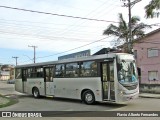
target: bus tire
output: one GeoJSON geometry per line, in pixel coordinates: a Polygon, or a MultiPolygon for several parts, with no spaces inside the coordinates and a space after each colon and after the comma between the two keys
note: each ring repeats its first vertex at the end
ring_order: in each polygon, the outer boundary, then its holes
{"type": "Polygon", "coordinates": [[[39,98],[40,96],[40,95],[39,91],[37,87],[34,87],[33,90],[33,94],[34,98],[39,98]]]}
{"type": "Polygon", "coordinates": [[[83,102],[89,105],[90,105],[95,103],[95,98],[94,93],[90,90],[85,90],[87,91],[83,92],[82,97],[82,101],[85,101],[83,102]]]}

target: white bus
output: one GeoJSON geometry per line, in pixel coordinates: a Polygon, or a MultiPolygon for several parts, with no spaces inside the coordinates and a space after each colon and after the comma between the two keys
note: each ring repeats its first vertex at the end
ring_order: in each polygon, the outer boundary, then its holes
{"type": "Polygon", "coordinates": [[[112,102],[119,103],[127,101],[134,98],[138,97],[139,91],[139,86],[136,66],[134,56],[130,54],[122,53],[114,53],[110,54],[107,54],[91,56],[80,58],[68,59],[56,61],[47,62],[31,64],[24,65],[20,65],[15,67],[15,90],[22,93],[33,94],[34,97],[37,98],[41,96],[50,96],[64,98],[78,99],[83,101],[87,104],[92,104],[96,101],[105,102],[112,102]]]}

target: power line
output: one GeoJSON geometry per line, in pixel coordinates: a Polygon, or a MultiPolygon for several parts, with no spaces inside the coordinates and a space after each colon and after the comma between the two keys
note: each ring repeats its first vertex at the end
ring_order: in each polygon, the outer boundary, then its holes
{"type": "Polygon", "coordinates": [[[110,36],[103,38],[95,41],[81,46],[68,50],[66,50],[66,51],[55,54],[46,56],[38,57],[37,56],[37,60],[39,58],[44,58],[53,56],[61,54],[74,50],[84,47],[89,45],[103,40],[110,37],[110,36]]]}
{"type": "Polygon", "coordinates": [[[45,12],[31,10],[20,8],[5,6],[0,6],[2,8],[12,9],[17,10],[28,12],[37,13],[41,14],[52,15],[56,16],[65,17],[79,19],[88,20],[92,21],[105,22],[119,23],[120,22],[112,21],[104,20],[89,18],[82,17],[67,15],[60,14],[45,12]]]}
{"type": "MultiPolygon", "coordinates": [[[[8,22],[7,25],[1,25],[0,23],[0,26],[2,26],[1,29],[5,29],[6,28],[8,32],[9,29],[7,28],[10,28],[14,30],[15,32],[15,29],[19,30],[20,31],[25,30],[25,31],[26,33],[27,31],[26,32],[27,29],[29,33],[30,32],[33,31],[32,34],[36,32],[35,31],[37,31],[38,28],[35,28],[40,26],[33,26],[34,29],[32,31],[32,28],[31,28],[27,25],[26,24],[25,27],[22,27],[24,26],[23,23],[22,25],[23,25],[23,26],[20,26],[18,25],[21,25],[21,24],[16,24],[12,23],[11,23],[11,27],[9,24],[8,26],[8,22]],[[13,26],[12,28],[12,24],[13,24],[13,26]],[[18,29],[16,28],[18,27],[18,29]]],[[[70,31],[72,32],[69,32],[69,36],[71,34],[72,37],[73,35],[73,33],[78,33],[78,35],[83,36],[94,34],[92,36],[94,35],[95,37],[95,33],[98,33],[96,32],[92,31],[94,32],[83,31],[75,30],[77,31],[71,30],[70,31]]],[[[48,33],[49,31],[49,34],[53,34],[57,33],[61,30],[63,29],[57,28],[48,29],[44,30],[45,27],[41,27],[44,28],[42,30],[44,31],[43,34],[46,32],[48,33]]]]}
{"type": "Polygon", "coordinates": [[[117,3],[117,1],[112,1],[111,4],[108,4],[107,9],[105,8],[105,10],[102,11],[102,12],[101,11],[97,13],[96,18],[100,18],[101,16],[108,15],[112,13],[113,14],[112,12],[115,11],[118,7],[117,7],[113,9],[113,6],[115,6],[115,3],[117,3]],[[109,11],[109,14],[108,14],[109,11]],[[108,6],[110,6],[108,7],[108,6]],[[108,10],[106,11],[106,10],[108,10]],[[110,8],[110,9],[109,8],[110,8]],[[112,11],[112,12],[111,11],[112,11]]]}
{"type": "Polygon", "coordinates": [[[83,26],[81,24],[79,25],[68,24],[60,23],[62,24],[54,23],[50,23],[40,22],[26,21],[12,20],[4,19],[0,19],[1,22],[0,23],[4,23],[9,24],[18,25],[27,26],[28,27],[29,26],[34,27],[45,28],[50,29],[54,29],[51,27],[46,27],[46,24],[51,25],[52,24],[58,26],[64,26],[68,25],[69,26],[84,27],[92,27],[98,29],[96,28],[101,28],[103,27],[93,26],[85,26],[87,25],[83,26]],[[33,24],[45,24],[45,26],[44,26],[30,25],[33,24]],[[27,24],[20,24],[22,23],[29,23],[27,24]]]}
{"type": "MultiPolygon", "coordinates": [[[[36,11],[23,9],[10,7],[4,6],[0,6],[1,7],[12,9],[25,11],[32,12],[40,13],[47,14],[60,16],[67,17],[76,18],[90,20],[101,21],[97,19],[88,18],[84,17],[77,17],[65,15],[61,15],[57,14],[49,13],[36,11]]],[[[101,20],[105,22],[112,22],[117,23],[115,21],[111,21],[101,20]]],[[[105,3],[101,4],[104,5],[104,4],[105,3]]],[[[93,12],[93,11],[92,10],[92,12],[93,12]]],[[[74,32],[75,32],[75,31],[74,30],[74,32]]],[[[88,32],[87,31],[87,33],[88,33],[88,32]]],[[[84,35],[83,34],[83,36],[84,36],[84,35]]]]}
{"type": "MultiPolygon", "coordinates": [[[[95,9],[88,13],[85,17],[86,17],[93,13],[98,13],[94,11],[98,11],[96,10],[103,7],[101,6],[103,6],[110,1],[106,1],[104,2],[99,6],[95,9]]],[[[71,26],[73,27],[68,27],[65,29],[64,30],[60,35],[64,34],[64,33],[68,32],[68,30],[72,28],[72,29],[77,27],[71,26]]],[[[81,25],[85,23],[87,21],[84,21],[80,23],[77,25],[81,25]]],[[[74,25],[76,23],[75,21],[74,25]]],[[[76,28],[75,30],[77,30],[76,28]]],[[[105,8],[106,10],[106,7],[105,8]]],[[[93,16],[93,15],[92,14],[92,16],[93,16]]],[[[94,16],[95,16],[95,15],[94,14],[94,16]]]]}
{"type": "MultiPolygon", "coordinates": [[[[83,40],[81,39],[82,40],[78,39],[83,37],[75,38],[66,37],[64,38],[65,37],[53,36],[47,36],[41,35],[41,37],[46,38],[46,36],[48,40],[48,37],[57,38],[58,38],[62,39],[60,38],[65,39],[81,40],[79,41],[83,40]]],[[[71,31],[69,35],[73,35],[75,33],[79,33],[77,34],[81,36],[84,35],[82,36],[87,35],[93,34],[92,33],[96,34],[94,33],[96,32],[93,32],[89,34],[84,33],[83,32],[86,32],[84,31],[72,31],[72,33],[71,31]],[[82,33],[84,34],[79,34],[81,32],[82,32],[82,33]]],[[[7,30],[8,32],[8,28],[10,28],[10,26],[6,25],[8,26],[4,25],[5,26],[0,28],[2,28],[2,31],[5,27],[7,30]]],[[[50,34],[55,33],[57,32],[55,30],[54,29],[56,29],[57,31],[58,33],[58,30],[57,29],[59,28],[57,28],[53,28],[54,31],[55,31],[55,32],[50,32],[48,33],[52,33],[50,34]]],[[[25,27],[24,26],[25,33],[26,31],[26,29],[29,30],[33,30],[28,28],[27,28],[28,27],[26,24],[25,26],[27,26],[27,27],[25,27]]],[[[17,26],[17,25],[18,25],[20,24],[15,24],[16,26],[14,27],[13,25],[14,33],[15,31],[15,30],[17,26]]],[[[160,24],[160,23],[156,23],[154,24],[149,24],[151,25],[155,25],[156,24],[156,25],[160,24]]],[[[23,27],[20,26],[18,26],[18,28],[21,27],[21,31],[24,30],[22,29],[23,27]]],[[[38,34],[34,34],[34,37],[39,36],[38,34]]],[[[37,30],[35,29],[34,31],[34,28],[32,33],[35,33],[33,32],[37,30]]],[[[34,27],[38,27],[40,26],[36,26],[34,27]]],[[[84,39],[85,41],[88,39],[84,39]]],[[[29,33],[28,35],[30,35],[29,33]]],[[[12,28],[12,25],[11,27],[12,28]]],[[[33,37],[33,34],[32,35],[33,37]]]]}
{"type": "MultiPolygon", "coordinates": [[[[20,34],[25,35],[23,34],[33,36],[35,37],[36,36],[45,38],[43,37],[57,38],[70,39],[81,40],[78,38],[81,38],[82,41],[82,36],[91,35],[95,37],[96,37],[95,33],[98,33],[96,32],[79,31],[73,31],[69,33],[69,36],[73,36],[73,33],[79,33],[77,34],[81,36],[77,38],[66,37],[54,36],[46,35],[42,35],[47,32],[47,34],[51,34],[52,35],[56,33],[57,32],[52,32],[53,30],[55,31],[55,29],[58,33],[57,28],[55,28],[51,31],[50,29],[49,32],[46,28],[46,31],[45,29],[43,33],[41,31],[41,35],[35,34],[34,35],[35,31],[38,31],[35,29],[36,30],[32,29],[34,30],[24,27],[18,26],[18,30],[17,27],[17,23],[15,27],[14,25],[13,27],[9,25],[10,26],[6,25],[2,26],[0,30],[2,31],[0,32],[4,32],[6,31],[7,33],[16,34],[20,34]],[[30,33],[26,33],[26,30],[30,30],[31,31],[27,31],[30,33]],[[23,32],[24,30],[25,32],[25,33],[23,32]]],[[[98,35],[97,35],[98,38],[100,36],[98,35]]],[[[87,40],[89,39],[85,39],[83,40],[87,40]]],[[[75,36],[77,37],[77,35],[75,36]]]]}
{"type": "MultiPolygon", "coordinates": [[[[104,4],[105,3],[101,4],[104,5],[104,4]]],[[[4,6],[3,5],[3,7],[4,7],[4,6]]],[[[6,6],[5,5],[5,7],[6,7],[6,6]]],[[[34,10],[34,12],[35,12],[35,11],[34,10]]],[[[48,14],[48,13],[47,12],[47,14],[48,14]]],[[[74,30],[74,32],[75,32],[75,31],[74,30]]],[[[88,32],[87,31],[87,33],[88,33],[88,32]]],[[[72,34],[73,36],[73,33],[72,34]]],[[[83,35],[84,37],[84,34],[83,35]]]]}
{"type": "Polygon", "coordinates": [[[82,39],[78,38],[74,38],[66,37],[62,37],[56,36],[58,37],[52,36],[48,36],[40,35],[32,34],[34,35],[28,34],[24,34],[26,33],[21,34],[21,33],[12,32],[8,31],[10,32],[2,31],[0,29],[0,33],[11,34],[19,35],[29,37],[33,37],[37,39],[42,39],[41,41],[47,41],[43,39],[46,39],[47,39],[48,42],[49,40],[52,41],[56,40],[57,41],[66,39],[65,40],[75,41],[76,43],[77,41],[80,42],[87,42],[92,40],[90,39],[86,39],[80,38],[82,39]]]}
{"type": "MultiPolygon", "coordinates": [[[[45,58],[50,57],[61,54],[71,51],[84,47],[94,43],[99,42],[106,39],[107,38],[112,37],[110,36],[103,38],[95,41],[81,46],[71,49],[67,50],[63,52],[58,53],[50,55],[38,57],[35,59],[45,58]]],[[[28,61],[21,62],[21,64],[24,63],[29,62],[31,60],[26,60],[28,61]]]]}
{"type": "MultiPolygon", "coordinates": [[[[4,19],[0,19],[2,21],[0,23],[4,23],[14,25],[20,25],[25,26],[29,27],[27,26],[36,27],[49,29],[53,29],[53,28],[49,27],[44,26],[30,25],[31,24],[45,24],[46,26],[46,24],[50,25],[51,24],[59,26],[66,26],[67,25],[76,27],[92,27],[98,29],[96,28],[101,28],[103,27],[91,26],[85,26],[87,25],[82,26],[80,23],[79,25],[67,24],[61,23],[63,24],[51,23],[39,22],[27,21],[13,20],[4,19]],[[23,23],[30,23],[26,25],[27,24],[20,24],[23,23]],[[15,22],[17,23],[12,23],[15,22]]],[[[152,23],[154,24],[149,24],[147,25],[154,26],[159,26],[160,24],[160,23],[152,23]]],[[[111,11],[107,11],[106,13],[105,11],[105,14],[109,12],[111,11]]],[[[114,10],[117,9],[116,7],[114,10]]],[[[54,29],[56,29],[58,28],[54,28],[54,29]]]]}
{"type": "MultiPolygon", "coordinates": [[[[105,3],[104,1],[102,5],[101,3],[101,6],[98,7],[101,8],[103,7],[100,7],[106,3],[107,2],[109,1],[105,1],[105,3]]],[[[69,25],[71,29],[71,27],[74,25],[69,25]]],[[[98,9],[97,7],[94,11],[96,10],[98,9]]],[[[96,28],[97,30],[97,25],[96,28]]],[[[94,12],[94,13],[95,13],[96,12],[94,12]]],[[[86,17],[87,17],[87,16],[86,15],[86,17]]],[[[67,31],[68,33],[68,30],[67,31]]],[[[88,34],[88,31],[87,32],[88,34]]],[[[83,36],[84,36],[84,35],[83,34],[83,36]]],[[[93,11],[92,11],[92,12],[93,12],[93,11]]]]}
{"type": "MultiPolygon", "coordinates": [[[[25,28],[24,26],[23,28],[24,25],[20,26],[18,26],[15,24],[8,25],[10,24],[6,25],[4,25],[0,24],[0,26],[3,26],[1,28],[2,30],[6,28],[7,28],[8,31],[8,28],[13,28],[15,31],[15,28],[21,28],[17,30],[21,31],[24,30],[25,30],[26,33],[26,30],[29,30],[32,31],[30,30],[35,31],[39,30],[41,29],[36,28],[36,25],[35,27],[33,26],[28,27],[30,26],[25,25],[25,28]],[[30,28],[31,27],[34,27],[34,29],[30,28]]],[[[78,30],[77,31],[73,30],[69,30],[71,34],[72,33],[83,33],[83,36],[85,34],[90,35],[88,34],[93,34],[98,33],[96,31],[90,32],[86,31],[82,31],[78,30]]],[[[45,29],[45,26],[43,29],[43,26],[41,30],[43,30],[45,31],[46,30],[52,33],[55,32],[53,33],[59,32],[59,31],[64,29],[59,28],[50,28],[46,29],[48,28],[45,29]],[[53,32],[51,32],[52,30],[53,32]]]]}

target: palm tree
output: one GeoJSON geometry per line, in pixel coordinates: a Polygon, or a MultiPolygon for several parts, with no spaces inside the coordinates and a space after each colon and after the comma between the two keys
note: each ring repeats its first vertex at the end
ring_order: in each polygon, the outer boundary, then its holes
{"type": "MultiPolygon", "coordinates": [[[[111,23],[105,31],[104,29],[103,35],[112,35],[118,37],[117,41],[126,43],[128,44],[124,44],[127,45],[123,47],[125,47],[125,51],[128,52],[129,52],[128,43],[131,42],[133,41],[129,41],[129,35],[130,37],[129,30],[129,26],[127,22],[123,19],[123,16],[120,12],[119,14],[119,22],[118,26],[116,26],[112,24],[111,23]],[[123,41],[120,41],[121,40],[123,41]]],[[[131,30],[132,34],[131,38],[132,36],[132,40],[136,38],[138,38],[144,36],[144,29],[150,27],[150,26],[143,23],[138,23],[140,20],[140,18],[136,16],[133,16],[131,19],[131,25],[132,29],[131,30]]]]}
{"type": "Polygon", "coordinates": [[[151,0],[149,4],[145,6],[145,9],[146,17],[149,18],[159,17],[160,13],[160,12],[157,11],[160,10],[160,0],[151,0]]]}

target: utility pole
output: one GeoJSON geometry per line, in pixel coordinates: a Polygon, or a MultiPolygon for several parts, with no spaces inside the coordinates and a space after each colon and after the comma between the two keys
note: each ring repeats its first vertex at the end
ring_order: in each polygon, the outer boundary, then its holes
{"type": "Polygon", "coordinates": [[[133,48],[132,44],[133,46],[132,41],[132,37],[133,39],[132,34],[132,29],[131,16],[131,8],[137,3],[141,1],[142,0],[136,0],[132,2],[129,0],[120,0],[124,2],[124,3],[123,7],[128,7],[128,10],[129,14],[128,12],[129,18],[129,23],[128,21],[129,31],[129,39],[127,45],[128,43],[128,49],[129,53],[132,53],[132,48],[133,48]],[[127,3],[125,2],[128,1],[127,3]]]}
{"type": "Polygon", "coordinates": [[[36,50],[37,46],[32,46],[28,45],[28,47],[33,47],[34,49],[34,58],[33,59],[35,64],[36,58],[36,50]]]}
{"type": "Polygon", "coordinates": [[[16,61],[16,67],[17,65],[17,61],[18,57],[16,55],[15,57],[11,57],[14,58],[16,61]]]}
{"type": "Polygon", "coordinates": [[[129,50],[129,53],[132,53],[132,32],[131,19],[131,4],[130,0],[128,0],[128,4],[129,18],[129,46],[128,44],[129,48],[128,46],[129,50]]]}

